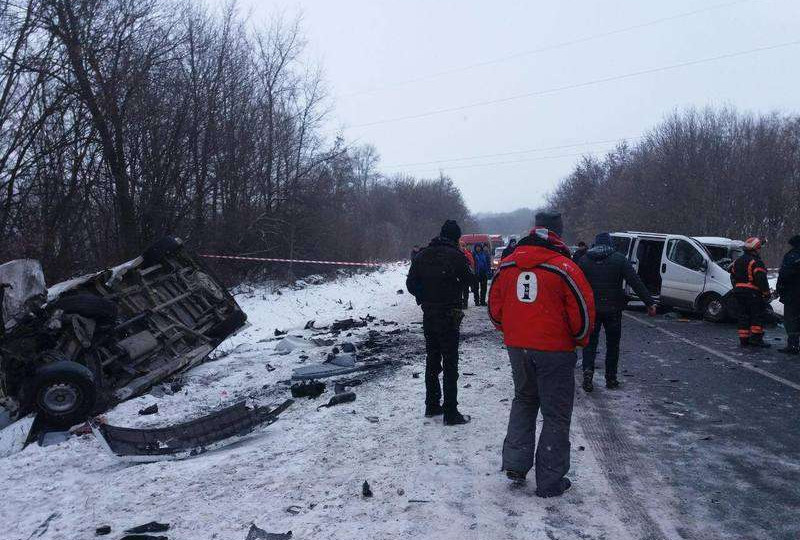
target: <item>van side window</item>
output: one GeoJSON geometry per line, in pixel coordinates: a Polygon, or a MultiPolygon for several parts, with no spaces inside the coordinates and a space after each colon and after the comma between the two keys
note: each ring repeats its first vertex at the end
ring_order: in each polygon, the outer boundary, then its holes
{"type": "Polygon", "coordinates": [[[702,267],[703,257],[701,253],[690,243],[681,239],[673,239],[668,242],[667,258],[671,261],[681,266],[694,270],[698,270],[702,267]]]}
{"type": "Polygon", "coordinates": [[[631,239],[627,237],[612,237],[612,242],[615,249],[619,252],[626,256],[628,255],[631,239]]]}

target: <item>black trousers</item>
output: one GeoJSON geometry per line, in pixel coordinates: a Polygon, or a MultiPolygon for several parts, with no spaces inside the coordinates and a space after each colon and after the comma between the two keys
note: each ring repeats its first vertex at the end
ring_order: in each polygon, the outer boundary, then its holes
{"type": "Polygon", "coordinates": [[[762,339],[764,332],[765,306],[765,302],[761,293],[753,289],[739,287],[734,290],[734,294],[738,305],[738,334],[741,340],[752,339],[762,339]]]}
{"type": "Polygon", "coordinates": [[[597,312],[595,326],[588,345],[583,351],[582,364],[583,371],[594,371],[601,327],[605,327],[606,347],[605,370],[605,376],[606,380],[615,379],[617,375],[619,360],[620,345],[622,326],[622,311],[616,311],[612,312],[597,312]]]}
{"type": "Polygon", "coordinates": [[[784,326],[787,333],[787,344],[791,347],[800,347],[800,302],[792,301],[788,301],[784,303],[784,326]]]}
{"type": "Polygon", "coordinates": [[[439,405],[443,395],[443,408],[446,412],[456,412],[457,406],[458,357],[459,330],[463,312],[458,309],[426,309],[423,315],[423,328],[426,345],[426,371],[425,375],[426,391],[426,405],[439,405]],[[439,373],[443,373],[441,388],[439,380],[439,373]]]}
{"type": "Polygon", "coordinates": [[[481,273],[476,276],[476,286],[473,288],[474,298],[476,305],[482,304],[486,303],[488,276],[486,273],[481,273]]]}

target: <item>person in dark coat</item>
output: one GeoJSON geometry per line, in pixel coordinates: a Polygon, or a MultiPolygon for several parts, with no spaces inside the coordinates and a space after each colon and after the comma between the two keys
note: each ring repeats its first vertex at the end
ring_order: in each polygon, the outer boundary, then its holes
{"type": "Polygon", "coordinates": [[[574,262],[579,262],[582,257],[587,253],[588,247],[586,243],[582,241],[578,241],[577,248],[575,252],[572,257],[574,262]]]}
{"type": "Polygon", "coordinates": [[[475,263],[475,279],[476,285],[473,291],[475,304],[477,306],[486,306],[486,300],[488,279],[491,266],[491,260],[489,255],[482,244],[478,243],[473,247],[473,256],[475,263]]]}
{"type": "Polygon", "coordinates": [[[610,389],[619,388],[619,383],[617,378],[622,327],[622,312],[628,302],[623,287],[623,280],[633,288],[637,295],[647,306],[649,315],[655,316],[655,302],[650,293],[626,257],[615,249],[609,233],[597,234],[594,245],[578,262],[594,292],[596,315],[596,323],[587,347],[583,351],[583,389],[587,392],[593,391],[593,377],[601,327],[605,327],[606,347],[605,370],[606,387],[610,389]]]}
{"type": "Polygon", "coordinates": [[[412,250],[411,251],[410,256],[410,260],[413,260],[417,254],[421,251],[421,249],[419,245],[414,245],[412,250]]]}
{"type": "Polygon", "coordinates": [[[731,275],[731,282],[734,288],[733,293],[738,305],[738,334],[741,347],[752,347],[769,348],[771,344],[764,342],[764,323],[767,300],[771,296],[767,275],[766,267],[760,256],[762,240],[756,237],[746,239],[744,246],[745,253],[735,260],[730,269],[731,275]]]}
{"type": "Polygon", "coordinates": [[[511,237],[508,244],[502,252],[501,256],[501,260],[504,259],[513,253],[516,248],[517,244],[517,238],[511,237]]]}
{"type": "Polygon", "coordinates": [[[784,326],[787,333],[787,346],[778,351],[793,355],[800,355],[800,235],[795,235],[789,241],[791,248],[784,256],[780,270],[776,290],[784,307],[784,326]]]}
{"type": "Polygon", "coordinates": [[[465,255],[459,248],[460,229],[456,221],[446,220],[439,235],[413,259],[406,281],[406,287],[423,309],[423,327],[426,345],[426,398],[425,417],[443,416],[444,425],[456,425],[468,423],[471,417],[460,414],[457,407],[458,353],[460,323],[464,316],[461,308],[463,289],[474,279],[465,255]],[[441,388],[439,381],[439,373],[443,373],[441,388]]]}

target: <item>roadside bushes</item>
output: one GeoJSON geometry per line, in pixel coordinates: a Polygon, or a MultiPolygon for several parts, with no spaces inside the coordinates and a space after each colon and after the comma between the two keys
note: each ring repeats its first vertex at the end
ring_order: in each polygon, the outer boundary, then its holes
{"type": "Polygon", "coordinates": [[[673,113],[635,143],[622,144],[602,158],[584,157],[548,198],[549,205],[564,210],[567,237],[570,241],[591,240],[596,232],[606,230],[640,230],[703,236],[723,236],[740,239],[755,235],[767,238],[768,244],[763,253],[769,264],[778,264],[789,237],[800,231],[800,117],[775,113],[764,115],[743,114],[729,108],[709,109],[690,109],[673,113]]]}

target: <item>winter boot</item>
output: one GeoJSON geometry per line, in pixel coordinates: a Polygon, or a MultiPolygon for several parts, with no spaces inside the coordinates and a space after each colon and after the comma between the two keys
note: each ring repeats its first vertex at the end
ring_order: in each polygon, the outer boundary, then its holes
{"type": "Polygon", "coordinates": [[[750,338],[749,346],[759,348],[770,348],[771,346],[770,344],[765,342],[763,334],[753,334],[750,338]]]}
{"type": "Polygon", "coordinates": [[[428,418],[438,416],[443,414],[443,410],[441,405],[437,404],[431,405],[426,405],[425,412],[425,417],[428,418]]]}
{"type": "Polygon", "coordinates": [[[786,346],[786,347],[779,349],[778,348],[778,352],[784,353],[790,355],[800,355],[800,347],[789,345],[786,346]]]}
{"type": "Polygon", "coordinates": [[[537,497],[545,498],[556,497],[561,495],[565,492],[570,489],[571,485],[571,481],[565,477],[560,480],[558,487],[555,488],[548,491],[541,491],[537,488],[536,493],[537,497]]]}
{"type": "Polygon", "coordinates": [[[617,389],[621,386],[616,376],[612,376],[614,377],[608,378],[606,380],[606,388],[609,389],[617,389]]]}
{"type": "Polygon", "coordinates": [[[593,370],[587,370],[583,372],[583,380],[582,387],[585,392],[590,393],[593,391],[593,370]]]}
{"type": "Polygon", "coordinates": [[[739,337],[740,341],[739,346],[743,348],[746,347],[748,347],[750,344],[750,339],[747,337],[739,337]]]}
{"type": "Polygon", "coordinates": [[[512,481],[514,485],[518,486],[524,484],[526,481],[526,474],[519,472],[510,470],[506,470],[506,475],[508,479],[512,481]]]}
{"type": "Polygon", "coordinates": [[[444,425],[448,426],[452,426],[466,424],[471,421],[471,417],[467,415],[462,415],[460,412],[456,411],[451,413],[445,412],[444,414],[443,421],[444,425]]]}

